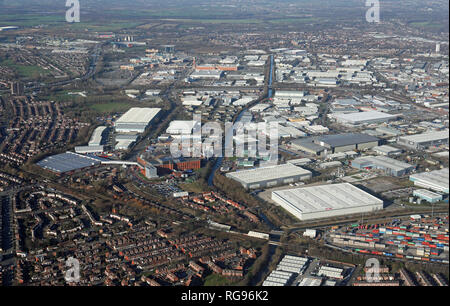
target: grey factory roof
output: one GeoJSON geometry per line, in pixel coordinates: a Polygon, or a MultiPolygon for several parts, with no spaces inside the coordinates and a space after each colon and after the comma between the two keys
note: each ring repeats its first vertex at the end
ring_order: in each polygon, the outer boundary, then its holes
{"type": "Polygon", "coordinates": [[[400,152],[403,150],[398,148],[397,148],[387,145],[381,145],[383,146],[378,146],[373,148],[374,151],[378,152],[387,153],[400,152]]]}
{"type": "Polygon", "coordinates": [[[344,183],[340,184],[334,184],[308,187],[276,191],[272,192],[300,213],[311,213],[336,209],[343,209],[364,206],[368,206],[376,204],[382,204],[383,201],[367,193],[348,183],[344,183]]]}
{"type": "Polygon", "coordinates": [[[291,164],[283,164],[274,166],[257,168],[248,170],[239,171],[232,173],[228,173],[227,176],[236,180],[249,184],[259,182],[263,180],[266,181],[272,180],[299,175],[307,175],[311,174],[311,172],[302,168],[295,166],[291,164]]]}
{"type": "Polygon", "coordinates": [[[416,143],[420,143],[434,141],[444,139],[448,139],[449,137],[449,130],[445,130],[443,131],[433,132],[418,134],[409,136],[405,136],[399,137],[404,141],[416,143]]]}
{"type": "Polygon", "coordinates": [[[331,146],[331,147],[335,147],[351,145],[362,143],[376,142],[380,140],[376,137],[365,134],[359,133],[345,133],[347,134],[328,135],[319,137],[316,142],[318,143],[322,142],[327,144],[331,146]]]}
{"type": "Polygon", "coordinates": [[[362,104],[361,102],[354,100],[356,99],[350,98],[340,98],[342,99],[337,99],[331,104],[338,105],[358,105],[362,104]]]}
{"type": "Polygon", "coordinates": [[[64,153],[48,157],[44,159],[37,163],[37,165],[43,168],[54,172],[61,173],[69,172],[75,170],[93,166],[100,164],[101,160],[90,157],[81,155],[71,152],[64,153]]]}
{"type": "Polygon", "coordinates": [[[414,168],[415,166],[395,159],[384,156],[363,156],[365,157],[356,158],[352,163],[363,165],[375,165],[379,167],[382,167],[386,169],[391,169],[397,171],[401,171],[407,169],[414,168]]]}

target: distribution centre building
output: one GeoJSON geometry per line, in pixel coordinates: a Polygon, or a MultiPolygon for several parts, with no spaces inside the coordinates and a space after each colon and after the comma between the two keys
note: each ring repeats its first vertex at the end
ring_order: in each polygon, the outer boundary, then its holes
{"type": "Polygon", "coordinates": [[[399,137],[397,143],[399,144],[415,150],[427,149],[429,147],[433,146],[437,146],[449,143],[449,130],[443,130],[445,131],[431,132],[425,133],[408,136],[399,137]]]}
{"type": "Polygon", "coordinates": [[[376,137],[361,133],[343,133],[345,134],[328,135],[322,136],[317,138],[314,142],[327,149],[328,153],[346,152],[353,150],[363,150],[372,148],[378,146],[380,139],[376,137]]]}
{"type": "Polygon", "coordinates": [[[416,168],[415,166],[395,159],[384,156],[365,156],[354,159],[351,163],[352,167],[358,169],[378,169],[383,170],[386,174],[394,176],[402,176],[412,171],[416,168]]]}
{"type": "Polygon", "coordinates": [[[376,137],[361,133],[344,133],[342,134],[328,135],[296,139],[290,142],[293,149],[302,151],[313,155],[322,156],[342,152],[347,152],[355,150],[360,150],[360,151],[376,147],[379,145],[380,139],[376,137]]]}
{"type": "Polygon", "coordinates": [[[121,133],[128,133],[132,132],[139,133],[143,133],[149,124],[151,123],[161,110],[160,108],[132,108],[119,118],[115,123],[115,128],[116,132],[121,133]]]}
{"type": "Polygon", "coordinates": [[[420,189],[418,190],[414,190],[413,195],[430,203],[435,203],[441,201],[442,201],[443,197],[441,194],[438,194],[425,189],[420,189]]]}
{"type": "Polygon", "coordinates": [[[91,137],[88,145],[91,146],[99,146],[103,144],[105,142],[103,141],[105,130],[108,128],[105,126],[98,126],[94,131],[91,137]]]}
{"type": "Polygon", "coordinates": [[[90,154],[103,153],[104,151],[104,146],[100,145],[96,146],[91,145],[89,146],[76,146],[74,149],[76,153],[83,154],[90,154]]]}
{"type": "Polygon", "coordinates": [[[409,180],[415,183],[413,185],[436,191],[445,193],[449,194],[449,168],[442,169],[429,172],[425,172],[411,175],[409,180]]]}
{"type": "Polygon", "coordinates": [[[312,173],[309,171],[291,164],[283,164],[281,165],[271,166],[239,171],[231,173],[227,173],[226,176],[240,183],[245,189],[255,189],[271,187],[307,180],[312,177],[312,173]]]}
{"type": "Polygon", "coordinates": [[[353,125],[359,125],[377,123],[385,122],[397,119],[399,115],[393,115],[381,112],[375,111],[369,111],[365,112],[349,113],[343,114],[339,113],[330,115],[332,117],[339,123],[353,125]]]}
{"type": "Polygon", "coordinates": [[[379,155],[387,156],[394,155],[398,155],[402,153],[404,151],[401,149],[397,148],[387,145],[382,145],[371,149],[379,155]]]}
{"type": "Polygon", "coordinates": [[[316,186],[276,191],[272,192],[272,199],[278,204],[296,217],[301,220],[308,220],[354,214],[367,213],[383,209],[383,201],[356,187],[348,183],[337,184],[316,186]]]}
{"type": "Polygon", "coordinates": [[[71,152],[64,153],[47,157],[36,164],[44,169],[51,171],[60,175],[63,174],[79,170],[96,166],[101,164],[101,159],[96,158],[78,154],[71,152]]]}

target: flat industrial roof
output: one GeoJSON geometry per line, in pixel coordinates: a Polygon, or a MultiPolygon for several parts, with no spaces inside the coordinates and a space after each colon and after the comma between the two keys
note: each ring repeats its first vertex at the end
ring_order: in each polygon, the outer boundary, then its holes
{"type": "Polygon", "coordinates": [[[325,148],[319,145],[314,143],[312,139],[308,138],[306,139],[296,139],[291,141],[292,144],[298,146],[317,152],[321,152],[325,150],[325,148]]]}
{"type": "Polygon", "coordinates": [[[358,105],[362,104],[362,103],[352,98],[340,98],[342,99],[337,99],[331,104],[338,105],[358,105]]]}
{"type": "Polygon", "coordinates": [[[302,281],[297,285],[300,286],[320,286],[322,279],[320,278],[314,278],[306,277],[302,279],[302,281]]]}
{"type": "Polygon", "coordinates": [[[361,143],[378,142],[379,138],[365,134],[361,133],[344,133],[346,134],[328,135],[319,137],[316,142],[322,142],[334,147],[353,145],[361,143]]]}
{"type": "Polygon", "coordinates": [[[361,122],[375,120],[387,120],[394,119],[398,117],[398,115],[393,115],[381,112],[375,111],[369,111],[365,112],[352,113],[344,114],[334,114],[333,116],[337,119],[343,120],[344,121],[356,123],[361,122]]]}
{"type": "Polygon", "coordinates": [[[414,181],[418,181],[423,182],[427,184],[434,185],[447,190],[449,189],[449,168],[445,168],[443,169],[437,170],[429,172],[426,172],[414,174],[410,176],[410,179],[414,181]]]}
{"type": "Polygon", "coordinates": [[[288,163],[295,165],[302,165],[307,164],[312,162],[312,160],[308,158],[302,158],[298,159],[294,159],[286,161],[288,163]]]}
{"type": "Polygon", "coordinates": [[[78,154],[71,152],[67,152],[61,154],[50,156],[44,159],[37,163],[37,165],[43,168],[54,172],[61,173],[69,172],[75,170],[84,168],[94,166],[102,162],[98,159],[78,154]]]}
{"type": "Polygon", "coordinates": [[[421,196],[427,197],[431,199],[438,198],[442,198],[442,195],[436,193],[425,189],[417,189],[419,190],[414,190],[414,194],[418,196],[420,195],[421,196]]]}
{"type": "Polygon", "coordinates": [[[257,168],[248,170],[244,170],[231,173],[228,173],[227,176],[236,180],[244,182],[247,184],[256,183],[262,181],[267,181],[274,180],[286,177],[290,177],[298,175],[306,175],[311,174],[311,172],[302,168],[288,163],[288,164],[257,168]]]}
{"type": "Polygon", "coordinates": [[[389,153],[402,151],[402,149],[397,148],[387,145],[381,145],[383,146],[378,146],[373,148],[374,152],[375,151],[386,153],[389,153]]]}
{"type": "Polygon", "coordinates": [[[342,209],[365,206],[384,203],[383,201],[356,187],[348,183],[343,183],[341,184],[337,184],[316,186],[276,191],[272,193],[291,205],[291,207],[298,211],[300,213],[311,213],[323,211],[330,211],[336,209],[342,209]]]}
{"type": "Polygon", "coordinates": [[[159,108],[132,108],[129,110],[116,121],[116,124],[120,123],[121,124],[125,123],[125,124],[129,123],[146,124],[150,123],[150,121],[162,110],[159,108]]]}
{"type": "Polygon", "coordinates": [[[105,146],[101,145],[96,146],[98,145],[93,146],[92,145],[88,146],[78,146],[74,148],[76,153],[81,153],[79,154],[87,153],[98,152],[100,153],[104,151],[104,147],[105,146]]]}
{"type": "Polygon", "coordinates": [[[94,131],[89,142],[89,144],[93,143],[97,143],[100,144],[102,140],[102,135],[105,130],[108,127],[104,126],[98,126],[94,131]]]}
{"type": "Polygon", "coordinates": [[[275,98],[278,94],[278,96],[298,96],[302,97],[305,96],[305,91],[293,91],[281,90],[277,90],[275,93],[275,98]]]}
{"type": "Polygon", "coordinates": [[[398,171],[409,169],[415,167],[415,166],[395,159],[384,156],[366,156],[358,158],[352,161],[354,162],[352,163],[366,164],[372,164],[378,166],[380,166],[398,171]]]}
{"type": "Polygon", "coordinates": [[[199,122],[191,120],[174,120],[170,122],[169,126],[166,131],[166,133],[171,134],[176,134],[185,133],[190,134],[194,128],[194,127],[199,128],[199,122]]]}
{"type": "Polygon", "coordinates": [[[449,130],[443,130],[445,131],[432,132],[419,134],[408,136],[404,136],[400,137],[402,140],[410,142],[418,143],[434,141],[444,139],[448,139],[449,137],[449,130]]]}

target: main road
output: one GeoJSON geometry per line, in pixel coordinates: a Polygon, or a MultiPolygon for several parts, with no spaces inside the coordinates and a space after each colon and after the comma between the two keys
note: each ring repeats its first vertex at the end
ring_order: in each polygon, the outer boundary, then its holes
{"type": "MultiPolygon", "coordinates": [[[[254,104],[263,100],[267,98],[269,99],[272,98],[273,92],[272,86],[273,82],[274,57],[272,54],[270,57],[270,65],[268,81],[266,88],[268,90],[264,90],[264,92],[268,92],[266,96],[260,98],[254,102],[244,107],[240,112],[237,117],[233,120],[233,124],[241,120],[243,114],[254,104]]],[[[208,179],[208,183],[209,187],[214,185],[213,183],[216,172],[221,166],[223,161],[223,156],[219,156],[221,157],[218,157],[215,164],[214,165],[210,175],[208,179]]],[[[228,129],[225,133],[225,136],[229,135],[232,136],[228,129]]]]}

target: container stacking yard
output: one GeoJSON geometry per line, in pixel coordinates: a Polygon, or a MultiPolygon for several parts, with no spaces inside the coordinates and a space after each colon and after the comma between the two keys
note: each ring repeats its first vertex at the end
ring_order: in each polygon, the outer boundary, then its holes
{"type": "Polygon", "coordinates": [[[332,217],[367,212],[371,212],[383,209],[383,201],[371,195],[348,183],[325,185],[300,188],[276,191],[272,192],[272,200],[292,214],[297,218],[301,220],[307,220],[332,217]]]}

